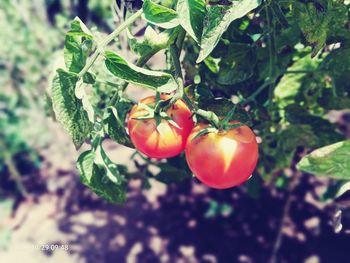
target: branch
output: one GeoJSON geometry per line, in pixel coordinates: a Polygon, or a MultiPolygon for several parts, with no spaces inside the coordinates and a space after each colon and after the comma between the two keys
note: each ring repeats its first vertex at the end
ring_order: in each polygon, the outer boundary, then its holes
{"type": "Polygon", "coordinates": [[[299,181],[300,175],[302,175],[298,172],[294,172],[294,174],[288,190],[288,196],[285,204],[283,210],[282,218],[279,226],[276,238],[274,244],[271,256],[269,262],[270,263],[274,263],[278,262],[277,259],[277,255],[280,248],[282,244],[283,234],[283,230],[289,215],[290,208],[294,198],[293,193],[299,181]]]}
{"type": "Polygon", "coordinates": [[[21,194],[23,197],[27,198],[29,195],[24,185],[23,186],[22,178],[13,160],[11,155],[6,146],[6,143],[1,141],[0,142],[0,150],[1,148],[4,152],[4,162],[7,167],[10,174],[10,176],[14,181],[18,190],[21,194]]]}
{"type": "Polygon", "coordinates": [[[131,24],[138,19],[141,15],[143,11],[142,9],[141,9],[131,16],[115,29],[112,33],[107,36],[97,48],[93,55],[90,57],[88,61],[78,75],[81,77],[87,72],[94,63],[98,57],[99,55],[103,53],[105,47],[112,41],[124,30],[131,24]]]}

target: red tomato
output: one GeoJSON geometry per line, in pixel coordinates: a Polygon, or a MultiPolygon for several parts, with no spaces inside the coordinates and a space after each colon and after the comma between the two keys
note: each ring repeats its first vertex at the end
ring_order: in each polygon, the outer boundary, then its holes
{"type": "Polygon", "coordinates": [[[214,188],[221,189],[229,188],[240,184],[244,182],[250,177],[256,166],[258,158],[258,146],[256,141],[256,137],[251,129],[246,125],[226,131],[211,132],[194,139],[197,133],[209,126],[207,124],[199,123],[192,131],[187,141],[186,148],[186,159],[189,166],[194,175],[202,182],[207,185],[214,188]]]}
{"type": "MultiPolygon", "coordinates": [[[[181,128],[179,128],[165,120],[163,118],[157,128],[155,119],[136,120],[135,118],[144,116],[148,114],[148,111],[139,105],[135,105],[130,112],[128,120],[128,128],[130,137],[133,143],[138,150],[149,157],[154,158],[167,158],[175,156],[182,152],[185,147],[187,138],[194,126],[194,123],[192,119],[192,113],[190,110],[182,100],[177,100],[177,102],[168,109],[166,113],[181,128]]],[[[154,106],[156,101],[155,95],[142,99],[140,102],[149,106],[154,106]]],[[[170,96],[162,96],[162,99],[168,99],[170,96]]]]}

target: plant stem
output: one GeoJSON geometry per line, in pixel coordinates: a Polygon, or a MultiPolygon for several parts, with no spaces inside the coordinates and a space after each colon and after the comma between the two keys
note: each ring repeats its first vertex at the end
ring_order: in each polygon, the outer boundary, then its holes
{"type": "Polygon", "coordinates": [[[214,126],[219,129],[220,125],[220,121],[218,117],[215,113],[211,111],[207,111],[200,109],[195,105],[189,99],[184,92],[183,77],[180,60],[179,58],[181,53],[182,48],[186,33],[183,29],[179,34],[175,44],[171,45],[169,49],[172,60],[174,65],[175,71],[174,76],[176,81],[178,85],[176,92],[170,101],[169,105],[171,105],[179,99],[182,98],[190,109],[196,114],[202,117],[210,122],[214,126]]]}
{"type": "Polygon", "coordinates": [[[188,107],[196,114],[204,118],[205,119],[215,127],[218,128],[220,127],[220,121],[218,117],[214,112],[210,111],[206,111],[197,107],[196,105],[192,103],[192,101],[188,98],[186,94],[184,93],[182,98],[188,107]]]}
{"type": "Polygon", "coordinates": [[[266,88],[270,86],[272,82],[275,82],[271,80],[269,81],[267,81],[262,84],[254,93],[247,98],[245,99],[241,102],[238,104],[245,104],[249,102],[254,101],[257,96],[266,88]]]}
{"type": "Polygon", "coordinates": [[[298,184],[299,180],[301,174],[298,172],[294,172],[293,177],[290,183],[288,190],[288,194],[287,199],[284,206],[283,211],[282,217],[280,223],[277,234],[274,244],[271,256],[269,262],[270,263],[274,263],[278,262],[277,259],[278,252],[282,244],[283,234],[283,230],[286,224],[288,218],[291,205],[293,201],[294,195],[293,197],[293,192],[298,184]]]}
{"type": "Polygon", "coordinates": [[[179,53],[180,53],[176,45],[174,44],[170,46],[170,53],[174,66],[175,70],[174,77],[177,84],[177,87],[176,92],[172,98],[170,102],[170,106],[171,105],[177,101],[175,100],[177,100],[183,97],[184,91],[183,82],[183,78],[181,66],[179,58],[179,53]]]}
{"type": "Polygon", "coordinates": [[[176,92],[173,97],[172,97],[168,106],[172,105],[174,103],[179,99],[183,97],[184,91],[184,84],[183,77],[180,60],[179,58],[181,53],[182,47],[184,40],[186,32],[182,29],[179,33],[175,43],[171,45],[169,49],[171,57],[174,67],[175,71],[174,76],[177,86],[176,92]]]}
{"type": "Polygon", "coordinates": [[[79,72],[78,76],[81,77],[86,73],[95,62],[101,53],[102,53],[100,49],[97,49],[94,53],[89,59],[82,70],[79,72]]]}
{"type": "Polygon", "coordinates": [[[99,56],[99,55],[103,53],[105,47],[112,41],[125,29],[140,17],[143,11],[144,10],[140,9],[121,24],[110,34],[105,38],[97,48],[94,53],[89,59],[82,70],[78,73],[79,77],[82,77],[90,68],[94,63],[99,56]]]}
{"type": "MultiPolygon", "coordinates": [[[[276,64],[275,49],[274,40],[274,30],[271,30],[271,28],[270,7],[267,5],[265,8],[267,24],[269,35],[268,39],[269,59],[269,81],[270,81],[275,78],[275,69],[274,65],[276,64]]],[[[274,82],[270,82],[269,89],[269,95],[268,106],[270,113],[271,111],[272,103],[273,91],[275,86],[274,82]]]]}
{"type": "Polygon", "coordinates": [[[182,73],[181,66],[179,58],[180,52],[176,44],[174,44],[170,46],[170,53],[175,69],[175,78],[181,78],[182,80],[183,76],[182,73]]]}
{"type": "Polygon", "coordinates": [[[15,182],[17,188],[21,195],[26,198],[29,195],[24,185],[23,184],[21,176],[13,160],[11,155],[7,149],[6,144],[5,142],[1,141],[0,142],[0,150],[1,148],[4,152],[4,162],[7,167],[10,174],[10,176],[15,182]]]}
{"type": "Polygon", "coordinates": [[[11,157],[10,156],[6,156],[4,161],[10,173],[11,177],[15,182],[17,188],[21,195],[26,198],[29,195],[22,181],[22,180],[21,176],[14,163],[11,157]]]}
{"type": "Polygon", "coordinates": [[[181,29],[178,34],[178,36],[176,42],[176,47],[177,47],[179,52],[178,56],[180,56],[181,51],[183,47],[184,40],[186,35],[186,31],[182,29],[181,29]]]}

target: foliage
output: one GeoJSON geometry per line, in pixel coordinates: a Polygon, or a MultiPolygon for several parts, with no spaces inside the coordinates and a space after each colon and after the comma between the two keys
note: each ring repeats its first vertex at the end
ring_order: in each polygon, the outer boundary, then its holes
{"type": "MultiPolygon", "coordinates": [[[[12,1],[6,1],[0,2],[0,26],[2,30],[1,39],[3,40],[0,49],[0,159],[0,173],[2,178],[7,178],[6,173],[15,182],[19,192],[23,195],[27,192],[22,184],[18,166],[26,164],[37,168],[40,164],[37,148],[44,146],[49,139],[45,129],[45,107],[42,95],[45,91],[44,84],[48,77],[48,68],[51,62],[51,55],[54,47],[59,43],[54,41],[60,33],[52,29],[48,24],[46,18],[37,15],[40,10],[29,9],[30,3],[26,2],[21,7],[12,1]],[[41,123],[42,125],[33,125],[33,123],[41,123]]],[[[4,195],[8,195],[8,189],[3,189],[4,195]]]]}
{"type": "MultiPolygon", "coordinates": [[[[40,163],[40,157],[38,151],[48,145],[50,138],[47,128],[46,114],[52,115],[51,101],[47,93],[47,84],[51,79],[51,68],[56,62],[57,55],[55,52],[62,43],[60,36],[66,29],[73,7],[69,2],[64,0],[58,1],[62,9],[60,14],[51,14],[50,6],[54,2],[41,0],[35,1],[15,1],[5,0],[0,2],[0,22],[2,43],[0,47],[0,159],[0,172],[3,184],[8,178],[15,183],[21,195],[26,195],[26,190],[22,184],[21,173],[24,166],[39,167],[40,163]]],[[[73,27],[72,31],[67,34],[65,44],[64,54],[69,62],[67,66],[74,72],[80,72],[76,61],[82,59],[87,52],[83,50],[91,48],[91,41],[85,41],[81,50],[78,44],[82,34],[77,27],[73,27]]],[[[90,0],[88,4],[91,12],[103,12],[106,16],[111,16],[110,5],[112,1],[96,1],[90,0]]],[[[84,90],[77,88],[77,94],[83,101],[83,109],[89,110],[87,98],[91,98],[84,90]]],[[[84,82],[92,82],[95,77],[91,74],[85,74],[84,82]]],[[[3,189],[0,185],[6,197],[9,192],[7,188],[3,189]]],[[[75,25],[79,25],[79,21],[75,21],[75,25]]],[[[79,85],[84,86],[82,80],[79,85]]]]}
{"type": "Polygon", "coordinates": [[[348,159],[349,161],[350,147],[350,141],[343,141],[337,143],[320,148],[305,156],[303,158],[297,165],[300,170],[315,174],[315,175],[326,176],[337,179],[350,179],[350,169],[348,159]]]}
{"type": "MultiPolygon", "coordinates": [[[[75,19],[66,35],[64,51],[65,67],[57,70],[52,87],[52,102],[57,118],[72,137],[77,148],[84,142],[91,144],[91,149],[81,155],[78,161],[78,167],[83,183],[110,202],[121,202],[125,200],[127,181],[132,177],[124,167],[113,163],[103,150],[101,142],[108,137],[121,144],[132,147],[124,126],[125,118],[133,103],[128,96],[128,83],[152,89],[156,93],[170,93],[174,98],[161,106],[166,108],[178,98],[183,98],[192,110],[197,120],[206,120],[215,126],[221,123],[218,116],[224,116],[228,119],[235,119],[250,125],[261,139],[259,165],[256,173],[266,180],[273,181],[275,173],[293,165],[293,160],[300,149],[312,149],[341,141],[345,137],[326,119],[329,110],[350,108],[349,3],[340,0],[324,1],[269,1],[247,0],[222,1],[186,0],[155,2],[151,0],[145,0],[142,9],[128,13],[125,19],[112,33],[102,40],[90,31],[79,18],[75,19]],[[123,30],[127,31],[128,43],[137,60],[129,61],[121,55],[121,45],[117,38],[123,30]],[[146,63],[153,55],[162,50],[166,52],[167,68],[154,70],[146,63]],[[143,40],[133,32],[133,25],[136,20],[144,26],[143,40]],[[109,44],[116,39],[120,50],[109,44]],[[93,96],[87,96],[89,88],[93,90],[93,96]],[[101,81],[110,84],[101,88],[101,81]],[[182,66],[186,74],[183,78],[182,66]],[[94,76],[99,76],[98,82],[94,76]]],[[[342,147],[318,158],[317,153],[325,148],[305,157],[297,166],[302,170],[318,174],[327,174],[330,178],[348,179],[349,169],[344,166],[342,170],[346,149],[342,147]]],[[[179,156],[174,165],[173,160],[162,161],[145,159],[147,163],[156,164],[161,171],[155,178],[165,183],[178,182],[189,177],[187,164],[181,172],[177,172],[175,167],[182,167],[183,156],[179,156]]],[[[144,180],[155,175],[148,171],[144,175],[144,180]]]]}

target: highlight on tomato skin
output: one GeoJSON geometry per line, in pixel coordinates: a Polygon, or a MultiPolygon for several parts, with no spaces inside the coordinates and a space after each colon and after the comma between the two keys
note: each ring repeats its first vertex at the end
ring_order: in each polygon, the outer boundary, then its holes
{"type": "MultiPolygon", "coordinates": [[[[177,127],[166,120],[162,119],[160,124],[157,127],[155,118],[139,120],[134,118],[145,117],[149,112],[139,104],[133,106],[128,118],[128,129],[130,137],[137,150],[151,158],[157,158],[157,159],[173,157],[181,153],[185,147],[187,138],[194,126],[194,123],[192,117],[192,113],[190,110],[182,100],[177,100],[166,112],[179,127],[177,127]]],[[[156,102],[156,96],[150,96],[141,100],[140,103],[150,106],[154,106],[156,102]]],[[[162,94],[161,99],[167,99],[171,96],[163,95],[162,94]]]]}
{"type": "Polygon", "coordinates": [[[251,129],[246,125],[226,131],[211,132],[195,138],[200,131],[208,127],[208,124],[199,123],[191,132],[188,138],[185,151],[186,155],[186,159],[189,166],[195,177],[199,179],[203,183],[210,187],[218,189],[224,189],[233,187],[241,184],[248,180],[252,174],[256,166],[258,159],[258,146],[255,135],[251,129]]]}

